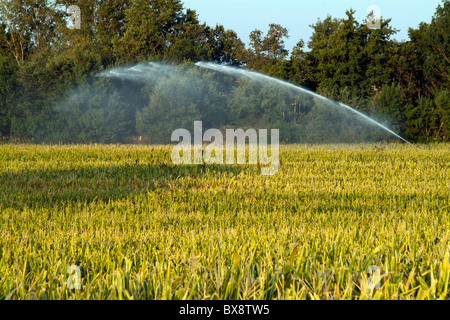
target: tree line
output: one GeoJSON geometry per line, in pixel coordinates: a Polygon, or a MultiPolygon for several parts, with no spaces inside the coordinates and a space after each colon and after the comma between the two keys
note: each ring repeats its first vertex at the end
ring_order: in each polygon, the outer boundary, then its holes
{"type": "MultiPolygon", "coordinates": [[[[80,0],[76,1],[16,0],[0,0],[0,138],[8,140],[47,142],[129,142],[131,137],[144,136],[151,141],[166,142],[152,139],[162,132],[157,125],[158,121],[170,121],[166,97],[174,94],[160,85],[127,84],[127,90],[117,90],[123,84],[93,76],[106,69],[148,61],[161,61],[189,66],[198,61],[210,61],[254,70],[301,86],[337,101],[343,102],[376,119],[385,119],[390,128],[412,141],[450,141],[450,2],[445,0],[437,7],[430,23],[421,23],[417,29],[409,29],[409,40],[400,42],[392,39],[396,32],[389,19],[381,19],[379,29],[369,29],[365,21],[356,21],[354,10],[347,10],[345,18],[338,19],[330,16],[311,25],[313,34],[307,43],[301,38],[290,53],[285,47],[284,40],[289,37],[288,30],[279,24],[269,24],[267,32],[255,30],[250,33],[250,42],[247,47],[234,31],[219,25],[212,27],[200,22],[194,9],[185,8],[180,0],[80,0]],[[68,29],[66,7],[76,4],[81,10],[81,29],[68,29]]],[[[201,103],[209,108],[201,107],[188,92],[175,94],[177,99],[186,101],[186,120],[197,114],[217,125],[217,117],[239,124],[235,118],[245,113],[260,122],[261,106],[279,110],[276,125],[281,126],[295,126],[302,122],[302,116],[310,105],[299,97],[293,101],[284,101],[269,89],[252,93],[252,88],[247,86],[233,87],[231,98],[231,111],[222,110],[226,89],[215,87],[216,81],[204,85],[208,93],[201,103]]],[[[265,110],[266,122],[276,117],[265,110]]]]}

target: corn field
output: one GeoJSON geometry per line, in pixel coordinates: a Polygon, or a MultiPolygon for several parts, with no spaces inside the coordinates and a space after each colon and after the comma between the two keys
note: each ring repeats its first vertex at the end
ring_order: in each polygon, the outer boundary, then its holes
{"type": "Polygon", "coordinates": [[[244,300],[279,299],[449,299],[450,204],[450,144],[420,145],[418,150],[403,144],[369,145],[281,145],[280,150],[280,167],[277,175],[263,176],[258,165],[174,165],[171,160],[171,146],[92,145],[26,145],[2,144],[0,151],[0,299],[22,300],[59,299],[240,299],[244,300]]]}

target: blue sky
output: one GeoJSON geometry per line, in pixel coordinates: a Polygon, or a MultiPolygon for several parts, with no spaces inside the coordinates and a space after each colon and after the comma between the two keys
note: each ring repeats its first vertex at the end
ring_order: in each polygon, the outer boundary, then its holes
{"type": "Polygon", "coordinates": [[[248,34],[255,29],[261,29],[265,35],[270,23],[277,23],[288,29],[290,38],[285,40],[286,48],[290,50],[301,38],[307,43],[312,33],[312,29],[309,25],[314,24],[319,17],[322,21],[329,14],[333,17],[341,18],[345,17],[345,11],[351,8],[356,10],[355,18],[361,23],[367,15],[367,8],[372,5],[379,6],[382,18],[392,18],[391,25],[395,28],[401,30],[393,37],[398,40],[408,40],[408,27],[417,28],[418,24],[423,21],[429,23],[437,7],[443,0],[344,0],[258,0],[184,0],[184,7],[195,9],[199,16],[199,20],[215,27],[217,23],[222,24],[225,28],[234,30],[243,41],[248,45],[248,34]]]}

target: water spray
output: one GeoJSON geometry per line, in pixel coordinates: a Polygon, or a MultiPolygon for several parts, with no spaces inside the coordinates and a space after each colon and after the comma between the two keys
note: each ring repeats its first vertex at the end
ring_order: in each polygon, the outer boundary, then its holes
{"type": "Polygon", "coordinates": [[[376,121],[360,112],[345,104],[339,102],[337,103],[321,95],[298,86],[292,84],[288,82],[265,75],[257,72],[245,70],[238,68],[229,66],[221,65],[209,62],[198,62],[194,64],[199,67],[205,68],[230,75],[237,76],[243,76],[249,78],[253,80],[261,81],[271,83],[276,83],[295,90],[300,92],[305,93],[314,97],[322,100],[328,103],[334,104],[344,108],[349,111],[354,113],[365,120],[379,127],[393,135],[412,146],[418,148],[405,139],[388,128],[376,121]]]}

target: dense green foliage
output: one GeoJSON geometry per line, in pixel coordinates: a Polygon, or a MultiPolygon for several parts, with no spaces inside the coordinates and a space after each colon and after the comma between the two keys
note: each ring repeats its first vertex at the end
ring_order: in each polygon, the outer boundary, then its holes
{"type": "Polygon", "coordinates": [[[172,165],[170,146],[85,145],[65,146],[0,145],[0,299],[449,299],[450,201],[450,144],[421,145],[419,150],[403,145],[327,145],[311,147],[299,145],[281,146],[281,167],[275,176],[262,176],[257,165],[172,165]],[[81,269],[81,289],[69,289],[67,269],[73,264],[81,269]],[[371,265],[379,268],[381,279],[367,271],[371,265]]]}
{"type": "MultiPolygon", "coordinates": [[[[285,48],[283,39],[289,36],[288,31],[279,24],[270,24],[266,35],[260,30],[252,30],[247,48],[234,32],[219,25],[212,27],[200,23],[195,11],[183,7],[181,0],[81,0],[77,1],[17,0],[0,0],[0,138],[10,140],[48,142],[129,142],[140,135],[151,141],[159,141],[157,127],[149,127],[160,119],[168,119],[171,111],[161,95],[161,86],[145,86],[128,83],[126,91],[117,89],[120,84],[92,77],[102,70],[121,65],[149,61],[162,61],[189,65],[197,61],[212,61],[251,69],[303,86],[335,100],[343,102],[386,123],[395,131],[414,141],[444,141],[450,139],[450,2],[446,0],[437,8],[431,23],[421,23],[418,29],[409,29],[409,41],[397,42],[391,38],[397,32],[390,24],[390,19],[382,20],[380,30],[369,29],[364,21],[357,22],[351,9],[342,20],[330,17],[311,26],[314,31],[308,44],[309,50],[305,51],[305,41],[301,39],[290,54],[285,48]],[[66,6],[77,4],[81,10],[81,29],[69,29],[66,25],[66,6]],[[89,99],[74,99],[78,96],[89,96],[89,99]]],[[[213,115],[217,117],[228,115],[227,122],[240,124],[236,116],[243,113],[230,112],[234,107],[220,105],[221,88],[208,88],[216,101],[195,101],[195,97],[182,97],[182,89],[177,94],[182,99],[186,99],[185,112],[192,118],[198,114],[205,121],[213,115]],[[212,104],[200,111],[194,104],[212,104]]],[[[236,103],[260,104],[257,108],[281,110],[281,105],[273,93],[258,97],[259,91],[252,94],[246,88],[240,88],[241,96],[236,96],[236,103]]],[[[296,126],[302,117],[302,103],[295,100],[284,103],[294,108],[269,125],[279,127],[296,126]]],[[[270,119],[270,112],[264,115],[270,119]]]]}

